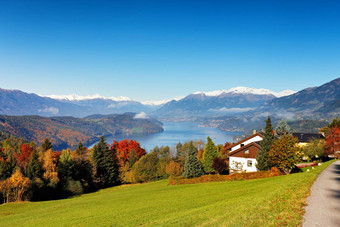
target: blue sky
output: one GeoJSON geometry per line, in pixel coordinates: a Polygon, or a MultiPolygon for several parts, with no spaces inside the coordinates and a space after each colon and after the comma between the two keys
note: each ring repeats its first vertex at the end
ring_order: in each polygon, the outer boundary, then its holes
{"type": "Polygon", "coordinates": [[[201,1],[49,1],[33,1],[0,0],[0,88],[17,89],[44,95],[73,93],[81,95],[100,94],[104,96],[125,96],[138,100],[158,100],[181,96],[197,91],[209,91],[241,86],[270,89],[274,91],[280,91],[286,89],[299,90],[312,86],[318,86],[340,76],[340,4],[335,1],[201,1]]]}

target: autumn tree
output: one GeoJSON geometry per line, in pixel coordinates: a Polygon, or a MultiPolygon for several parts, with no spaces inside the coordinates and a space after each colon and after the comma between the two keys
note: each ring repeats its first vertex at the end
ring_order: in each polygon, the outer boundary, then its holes
{"type": "Polygon", "coordinates": [[[268,160],[268,154],[271,148],[272,144],[274,140],[273,128],[272,128],[270,116],[267,117],[269,118],[265,121],[266,123],[265,131],[264,133],[264,137],[262,141],[260,141],[260,144],[261,148],[257,156],[257,162],[256,166],[258,170],[268,170],[270,167],[270,163],[268,160]]]}
{"type": "Polygon", "coordinates": [[[48,149],[43,155],[43,168],[44,170],[43,177],[48,184],[48,186],[55,187],[59,181],[58,174],[57,164],[57,159],[54,153],[51,149],[48,149]]]}
{"type": "Polygon", "coordinates": [[[11,177],[1,182],[0,183],[0,191],[2,194],[4,198],[4,202],[9,202],[22,201],[24,198],[25,192],[26,194],[28,190],[31,186],[31,183],[29,179],[23,176],[20,170],[18,168],[12,175],[11,177]]]}
{"type": "Polygon", "coordinates": [[[167,164],[166,169],[166,173],[170,176],[180,176],[183,172],[183,166],[182,166],[178,163],[172,160],[167,164]]]}
{"type": "Polygon", "coordinates": [[[213,161],[212,168],[218,172],[220,174],[227,174],[229,169],[229,167],[227,163],[227,160],[224,158],[219,157],[215,157],[213,161]]]}
{"type": "Polygon", "coordinates": [[[197,148],[195,148],[192,141],[189,144],[189,146],[187,152],[187,157],[185,162],[183,176],[187,178],[192,178],[202,176],[204,172],[201,164],[198,160],[197,157],[197,148]]]}
{"type": "Polygon", "coordinates": [[[17,164],[23,173],[26,175],[27,170],[27,166],[29,162],[29,160],[33,152],[33,149],[29,144],[25,143],[21,145],[20,149],[20,153],[16,153],[14,154],[17,164]]]}
{"type": "Polygon", "coordinates": [[[325,153],[328,155],[340,155],[340,154],[335,153],[338,151],[339,153],[340,149],[340,128],[339,128],[336,123],[333,128],[330,128],[330,129],[326,136],[325,141],[325,153]]]}
{"type": "Polygon", "coordinates": [[[212,166],[214,158],[218,156],[219,154],[215,145],[209,136],[208,138],[207,136],[207,142],[205,146],[202,160],[202,164],[203,168],[206,173],[213,173],[214,171],[214,170],[212,166]]]}
{"type": "Polygon", "coordinates": [[[293,168],[296,163],[300,160],[301,155],[301,151],[299,147],[297,146],[298,142],[298,138],[291,136],[293,135],[286,135],[282,137],[281,138],[274,141],[268,154],[268,159],[270,163],[270,166],[275,167],[276,167],[282,171],[286,174],[289,174],[293,168]]]}
{"type": "Polygon", "coordinates": [[[136,156],[135,157],[138,161],[143,155],[147,154],[146,153],[145,149],[141,148],[141,147],[138,141],[134,140],[130,140],[126,139],[119,142],[114,140],[112,146],[111,144],[111,149],[116,151],[117,152],[117,156],[119,160],[121,166],[124,166],[129,159],[131,151],[132,152],[134,152],[136,156]]]}

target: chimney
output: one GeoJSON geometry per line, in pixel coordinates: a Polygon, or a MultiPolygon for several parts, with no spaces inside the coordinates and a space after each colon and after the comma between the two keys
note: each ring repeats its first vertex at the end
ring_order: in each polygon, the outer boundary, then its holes
{"type": "Polygon", "coordinates": [[[257,132],[257,130],[253,130],[253,134],[256,134],[257,132]]]}

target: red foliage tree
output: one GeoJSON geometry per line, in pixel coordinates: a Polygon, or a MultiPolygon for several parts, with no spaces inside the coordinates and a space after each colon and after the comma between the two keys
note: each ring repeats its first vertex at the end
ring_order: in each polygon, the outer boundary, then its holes
{"type": "Polygon", "coordinates": [[[31,156],[33,152],[33,149],[29,144],[25,143],[21,145],[20,150],[20,154],[16,153],[14,155],[18,165],[23,172],[24,173],[26,174],[27,165],[31,156]]]}
{"type": "Polygon", "coordinates": [[[334,152],[340,151],[340,129],[336,124],[334,127],[330,129],[325,139],[325,153],[328,155],[336,155],[336,153],[334,152]]]}
{"type": "Polygon", "coordinates": [[[145,149],[141,148],[141,147],[138,141],[134,140],[130,140],[126,139],[119,142],[115,140],[113,142],[111,145],[111,150],[116,150],[119,161],[121,166],[123,166],[128,162],[130,157],[132,156],[130,154],[133,150],[136,154],[136,159],[135,161],[139,160],[142,156],[146,154],[146,153],[145,149]]]}

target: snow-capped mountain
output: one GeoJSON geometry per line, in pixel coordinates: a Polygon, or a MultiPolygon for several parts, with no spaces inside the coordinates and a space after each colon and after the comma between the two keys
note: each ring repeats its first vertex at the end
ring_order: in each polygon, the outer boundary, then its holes
{"type": "Polygon", "coordinates": [[[69,101],[71,102],[76,101],[80,101],[98,99],[102,99],[115,101],[119,102],[120,101],[134,101],[130,98],[122,96],[116,97],[105,97],[98,94],[93,95],[83,96],[75,94],[71,94],[69,95],[50,95],[45,97],[47,97],[59,100],[69,101]]]}
{"type": "Polygon", "coordinates": [[[266,89],[260,89],[244,87],[235,87],[228,90],[218,90],[207,92],[196,92],[192,94],[203,94],[207,96],[219,96],[225,93],[226,94],[230,93],[239,94],[244,94],[263,95],[272,95],[278,98],[290,95],[295,93],[294,91],[290,90],[285,90],[280,92],[276,92],[266,89]]]}

